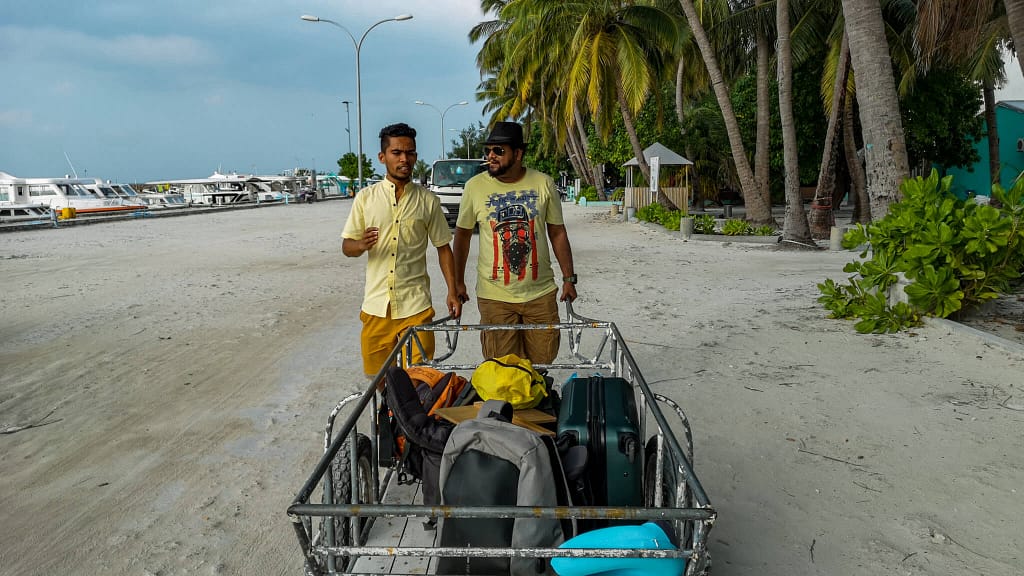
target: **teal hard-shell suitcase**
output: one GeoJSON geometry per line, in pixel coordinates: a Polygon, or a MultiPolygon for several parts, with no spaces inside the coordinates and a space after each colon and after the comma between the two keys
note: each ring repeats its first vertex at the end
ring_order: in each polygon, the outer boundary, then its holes
{"type": "Polygon", "coordinates": [[[560,408],[557,425],[557,443],[561,449],[577,445],[587,446],[587,462],[582,485],[576,492],[580,504],[598,506],[640,506],[644,505],[643,490],[643,445],[640,436],[637,407],[632,386],[624,378],[592,376],[571,378],[562,387],[560,408]]]}

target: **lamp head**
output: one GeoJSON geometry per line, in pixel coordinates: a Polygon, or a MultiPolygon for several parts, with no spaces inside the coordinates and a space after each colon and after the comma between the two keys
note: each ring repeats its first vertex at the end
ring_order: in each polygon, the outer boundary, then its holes
{"type": "Polygon", "coordinates": [[[468,105],[468,102],[466,101],[460,101],[462,102],[458,102],[457,105],[468,105]]]}
{"type": "Polygon", "coordinates": [[[425,105],[426,103],[420,100],[417,100],[413,102],[418,105],[425,105]]]}
{"type": "Polygon", "coordinates": [[[392,20],[398,21],[402,21],[409,20],[413,18],[413,15],[409,14],[403,14],[398,16],[397,16],[392,20]]]}
{"type": "Polygon", "coordinates": [[[319,22],[320,18],[316,16],[310,15],[303,15],[302,14],[301,19],[305,21],[315,22],[319,22]]]}

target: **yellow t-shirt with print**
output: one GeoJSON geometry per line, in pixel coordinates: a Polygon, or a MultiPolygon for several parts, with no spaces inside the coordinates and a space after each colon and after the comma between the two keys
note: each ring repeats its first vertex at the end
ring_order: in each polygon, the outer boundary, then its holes
{"type": "Polygon", "coordinates": [[[457,227],[469,230],[479,223],[476,295],[480,298],[516,303],[531,301],[556,290],[547,235],[547,224],[564,225],[560,199],[551,178],[545,174],[528,168],[523,178],[513,184],[504,183],[485,173],[478,174],[467,182],[460,205],[457,227]]]}

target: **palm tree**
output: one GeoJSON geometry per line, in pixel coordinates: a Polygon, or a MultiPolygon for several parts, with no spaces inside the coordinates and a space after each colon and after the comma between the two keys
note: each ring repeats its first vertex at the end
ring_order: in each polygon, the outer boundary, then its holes
{"type": "Polygon", "coordinates": [[[574,170],[588,183],[601,189],[600,173],[590,160],[583,115],[576,113],[567,125],[554,110],[554,103],[564,100],[564,91],[557,79],[564,56],[560,53],[561,43],[552,45],[546,53],[515,53],[523,41],[512,28],[516,18],[531,18],[532,14],[521,15],[507,7],[512,3],[507,0],[482,0],[481,7],[485,14],[494,14],[496,19],[480,23],[471,30],[468,38],[473,42],[484,40],[477,58],[478,67],[488,76],[481,84],[476,99],[487,102],[484,109],[491,114],[490,123],[507,119],[516,119],[535,126],[550,150],[562,148],[574,170]],[[543,90],[545,84],[557,87],[553,90],[543,90]],[[530,122],[537,116],[541,122],[530,122]]]}
{"type": "Polygon", "coordinates": [[[879,0],[842,0],[846,29],[849,39],[852,66],[855,73],[866,164],[867,189],[870,200],[870,212],[873,219],[883,218],[888,212],[889,204],[901,198],[899,186],[910,173],[893,71],[879,0]]]}
{"type": "Polygon", "coordinates": [[[782,239],[798,243],[813,244],[806,215],[804,211],[799,185],[798,153],[795,126],[792,108],[792,56],[790,46],[790,16],[788,0],[776,0],[776,13],[779,103],[784,153],[786,210],[782,239]]]}
{"type": "MultiPolygon", "coordinates": [[[[609,137],[617,113],[622,117],[627,135],[642,172],[649,182],[650,173],[635,126],[634,117],[648,99],[679,36],[677,21],[671,14],[655,6],[594,0],[581,2],[554,3],[543,0],[521,0],[510,3],[501,14],[509,20],[508,33],[515,41],[506,44],[505,66],[499,76],[499,83],[518,86],[521,93],[529,91],[536,80],[523,72],[536,74],[543,69],[543,74],[560,80],[567,88],[553,105],[558,107],[565,126],[579,125],[577,114],[583,108],[589,111],[598,134],[603,138],[609,137]]],[[[659,191],[658,201],[670,209],[676,209],[671,200],[659,191]]]]}
{"type": "Polygon", "coordinates": [[[729,139],[733,159],[747,211],[747,218],[755,225],[775,225],[768,202],[760,195],[742,140],[739,127],[724,78],[717,57],[692,0],[678,0],[701,54],[711,80],[712,87],[724,119],[729,139]]]}
{"type": "MultiPolygon", "coordinates": [[[[769,174],[770,170],[770,110],[769,79],[771,54],[770,36],[765,32],[765,27],[758,23],[755,30],[757,90],[756,95],[757,105],[756,138],[754,160],[754,173],[755,181],[762,197],[770,204],[769,174]]],[[[766,4],[768,0],[756,0],[756,6],[760,8],[766,4]]]]}
{"type": "MultiPolygon", "coordinates": [[[[1019,0],[1003,0],[1007,18],[1007,23],[1013,39],[1015,48],[1020,50],[1020,47],[1024,47],[1024,3],[1019,0]]],[[[1020,66],[1022,73],[1024,73],[1024,59],[1018,58],[1018,62],[1020,66]]]]}
{"type": "Polygon", "coordinates": [[[934,0],[920,0],[918,7],[918,16],[914,34],[915,40],[920,47],[922,68],[926,69],[936,60],[966,70],[967,77],[979,82],[982,87],[989,153],[989,166],[991,183],[999,183],[1000,166],[999,149],[999,137],[995,117],[995,87],[1005,81],[1003,48],[1010,38],[1008,19],[1003,3],[996,0],[961,0],[952,5],[948,2],[938,2],[934,0]]]}

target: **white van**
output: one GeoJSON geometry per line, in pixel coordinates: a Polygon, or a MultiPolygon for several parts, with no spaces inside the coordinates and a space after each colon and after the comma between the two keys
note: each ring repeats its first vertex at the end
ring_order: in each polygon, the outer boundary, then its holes
{"type": "Polygon", "coordinates": [[[429,189],[440,197],[442,208],[449,226],[454,227],[458,216],[459,208],[465,184],[469,179],[479,173],[486,171],[486,163],[479,159],[442,159],[433,163],[428,185],[429,189]]]}

